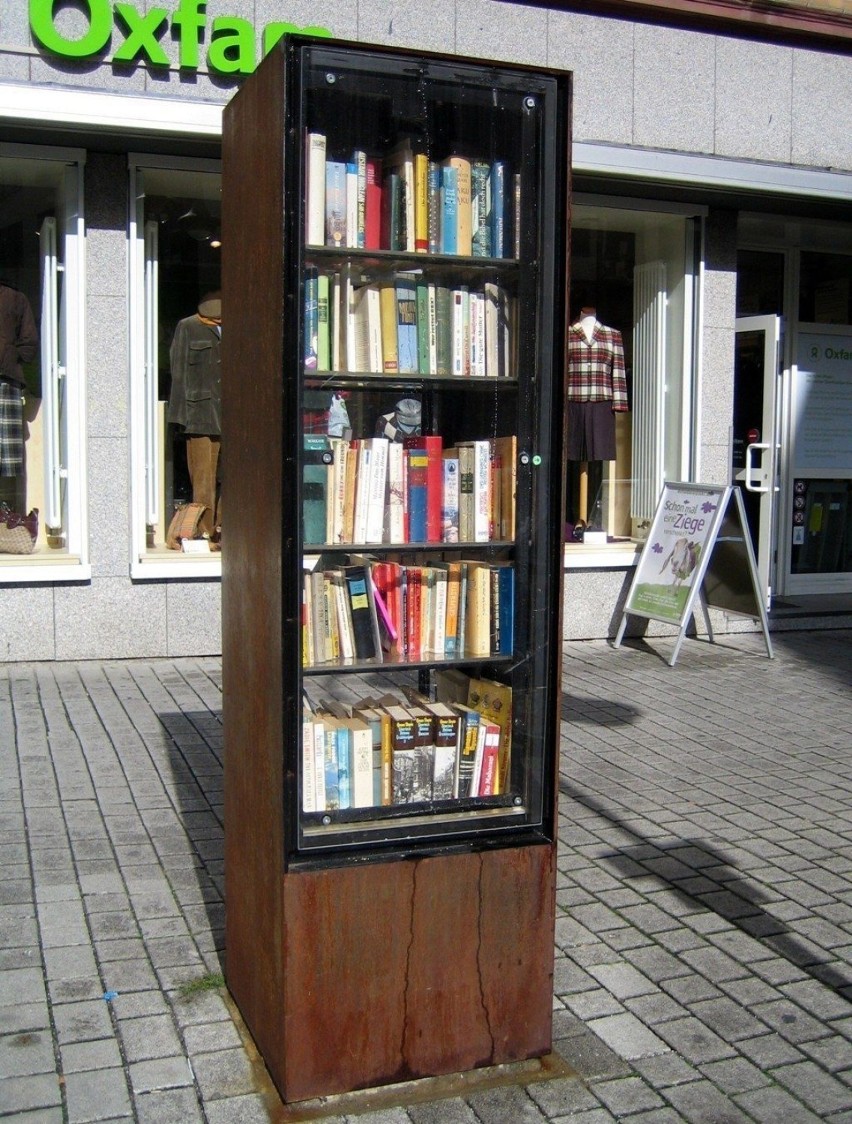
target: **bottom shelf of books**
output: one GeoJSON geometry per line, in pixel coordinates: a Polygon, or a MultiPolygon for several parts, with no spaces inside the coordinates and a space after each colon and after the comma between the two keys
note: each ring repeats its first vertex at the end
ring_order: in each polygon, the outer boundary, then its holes
{"type": "Polygon", "coordinates": [[[338,845],[343,841],[393,840],[433,833],[448,835],[481,832],[484,819],[491,826],[510,828],[529,822],[531,792],[524,746],[513,745],[512,685],[456,667],[428,671],[359,673],[342,676],[313,676],[304,680],[302,716],[300,817],[302,846],[338,845]]]}

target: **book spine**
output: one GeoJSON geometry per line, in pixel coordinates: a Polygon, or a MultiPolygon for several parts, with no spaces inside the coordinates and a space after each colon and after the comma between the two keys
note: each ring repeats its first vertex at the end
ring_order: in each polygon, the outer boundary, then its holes
{"type": "Polygon", "coordinates": [[[368,724],[353,720],[349,725],[351,766],[350,785],[350,804],[354,809],[373,806],[373,755],[372,732],[368,724]]]}
{"type": "Polygon", "coordinates": [[[365,168],[365,227],[364,248],[369,249],[382,249],[382,198],[381,165],[377,159],[367,157],[365,168]]]}
{"type": "Polygon", "coordinates": [[[307,812],[316,812],[316,794],[314,760],[314,718],[312,712],[303,712],[302,725],[302,811],[307,812]]]}
{"type": "Polygon", "coordinates": [[[452,335],[452,296],[451,291],[447,286],[437,285],[435,297],[435,374],[445,377],[451,373],[452,335]]]}
{"type": "Polygon", "coordinates": [[[450,255],[455,255],[458,251],[458,205],[457,174],[456,169],[450,166],[444,166],[441,170],[441,252],[450,255]]]}
{"type": "Polygon", "coordinates": [[[441,199],[440,195],[441,173],[440,165],[435,161],[429,161],[427,175],[428,235],[428,248],[430,253],[435,254],[440,252],[441,246],[441,199]]]}
{"type": "Polygon", "coordinates": [[[418,374],[418,348],[416,302],[416,284],[412,275],[399,275],[396,284],[397,310],[397,341],[399,374],[418,374]]]}
{"type": "Polygon", "coordinates": [[[370,473],[368,487],[367,509],[365,524],[365,542],[369,544],[379,544],[383,541],[388,462],[388,438],[374,437],[371,441],[370,473]]]}
{"type": "Polygon", "coordinates": [[[407,542],[427,542],[427,502],[428,456],[426,447],[407,448],[408,480],[408,529],[407,542]]]}
{"type": "Polygon", "coordinates": [[[391,442],[388,449],[388,541],[392,543],[402,543],[406,542],[405,531],[404,508],[404,492],[405,484],[403,470],[403,463],[405,451],[401,443],[391,442]]]}
{"type": "Polygon", "coordinates": [[[305,274],[304,285],[304,365],[306,370],[317,370],[318,323],[318,275],[316,270],[308,269],[305,274]]]}
{"type": "Polygon", "coordinates": [[[356,237],[355,244],[358,248],[365,249],[366,241],[366,208],[367,160],[366,153],[362,150],[355,150],[353,154],[353,161],[356,172],[356,210],[355,225],[356,237]]]}
{"type": "Polygon", "coordinates": [[[323,245],[325,241],[326,199],[326,138],[324,134],[309,132],[306,137],[306,165],[307,183],[305,219],[306,223],[305,238],[308,245],[323,245]]]}
{"type": "Polygon", "coordinates": [[[491,168],[488,163],[476,161],[471,164],[471,252],[474,257],[492,257],[492,224],[491,168]]]}
{"type": "Polygon", "coordinates": [[[342,248],[346,243],[347,206],[346,201],[346,164],[338,161],[326,161],[325,223],[325,244],[342,248]]]}
{"type": "Polygon", "coordinates": [[[421,374],[430,374],[430,338],[431,332],[429,302],[429,286],[425,280],[418,280],[416,287],[416,306],[418,353],[418,369],[421,374]]]}
{"type": "Polygon", "coordinates": [[[350,161],[346,163],[346,230],[345,245],[350,248],[358,248],[358,169],[356,163],[350,161]]]}
{"type": "Polygon", "coordinates": [[[492,255],[496,258],[502,258],[506,256],[506,222],[505,218],[506,192],[506,165],[504,161],[497,160],[492,163],[491,170],[491,211],[492,255]]]}
{"type": "Polygon", "coordinates": [[[457,543],[459,539],[459,461],[457,455],[449,455],[452,451],[448,450],[444,452],[442,470],[443,474],[442,485],[441,541],[448,543],[457,543]]]}
{"type": "Polygon", "coordinates": [[[429,161],[425,153],[415,153],[414,158],[414,251],[420,253],[427,253],[429,249],[429,194],[428,173],[429,161]]]}
{"type": "Polygon", "coordinates": [[[317,292],[317,355],[316,366],[318,371],[327,372],[331,370],[330,347],[330,278],[328,274],[319,274],[317,292]]]}
{"type": "Polygon", "coordinates": [[[467,335],[469,323],[469,293],[466,286],[462,286],[451,291],[452,302],[451,309],[451,353],[450,372],[453,376],[464,377],[469,367],[469,357],[467,335]]]}

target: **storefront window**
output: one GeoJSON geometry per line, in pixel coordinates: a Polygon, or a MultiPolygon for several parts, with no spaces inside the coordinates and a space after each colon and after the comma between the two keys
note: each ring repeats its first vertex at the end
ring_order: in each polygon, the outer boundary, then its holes
{"type": "Polygon", "coordinates": [[[83,372],[81,349],[81,274],[82,216],[80,212],[82,155],[76,150],[0,145],[0,505],[0,580],[70,580],[88,577],[83,510],[85,487],[84,427],[82,422],[83,372]]]}
{"type": "Polygon", "coordinates": [[[691,252],[695,221],[682,214],[581,204],[573,212],[568,379],[569,462],[567,487],[566,534],[570,555],[580,565],[589,547],[628,547],[645,538],[664,479],[686,479],[689,450],[688,426],[691,378],[691,320],[695,295],[691,252]],[[594,388],[590,393],[583,371],[593,348],[602,364],[592,377],[594,388]]]}
{"type": "Polygon", "coordinates": [[[176,564],[218,568],[220,540],[220,396],[219,345],[222,329],[220,289],[220,177],[216,163],[193,161],[158,166],[149,158],[130,163],[136,209],[133,236],[132,285],[136,292],[133,346],[134,428],[134,561],[148,577],[159,564],[171,572],[176,564]]]}

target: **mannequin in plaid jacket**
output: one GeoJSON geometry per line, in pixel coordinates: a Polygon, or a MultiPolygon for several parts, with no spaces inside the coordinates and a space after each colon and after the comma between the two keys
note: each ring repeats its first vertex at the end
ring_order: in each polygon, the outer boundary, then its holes
{"type": "Polygon", "coordinates": [[[619,331],[603,324],[597,319],[595,306],[586,303],[581,309],[579,318],[568,330],[565,391],[569,416],[568,457],[573,460],[610,460],[615,458],[615,435],[614,414],[628,410],[628,402],[622,337],[619,331]]]}

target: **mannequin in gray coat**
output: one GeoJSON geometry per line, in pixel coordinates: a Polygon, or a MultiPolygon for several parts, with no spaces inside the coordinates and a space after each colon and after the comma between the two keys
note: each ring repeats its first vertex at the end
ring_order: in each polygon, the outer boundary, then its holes
{"type": "Polygon", "coordinates": [[[193,490],[193,502],[204,504],[206,510],[199,525],[201,531],[212,538],[216,538],[219,525],[219,504],[217,500],[217,471],[221,439],[221,365],[220,352],[222,313],[220,292],[204,295],[198,307],[198,312],[178,322],[170,349],[172,385],[169,402],[168,420],[175,425],[186,435],[188,468],[193,490]]]}

